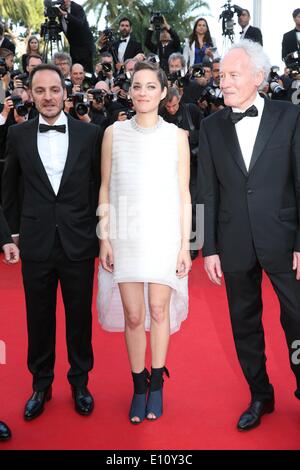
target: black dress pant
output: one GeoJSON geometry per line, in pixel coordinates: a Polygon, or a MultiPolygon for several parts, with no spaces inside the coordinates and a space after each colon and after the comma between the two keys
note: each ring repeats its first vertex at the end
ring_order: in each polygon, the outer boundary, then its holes
{"type": "Polygon", "coordinates": [[[28,338],[28,367],[33,376],[33,389],[39,391],[43,390],[53,383],[55,358],[56,314],[56,303],[58,282],[60,282],[66,317],[66,336],[69,364],[68,379],[71,385],[80,388],[86,386],[88,379],[88,372],[93,368],[93,354],[91,342],[92,324],[92,300],[94,269],[94,258],[82,261],[71,261],[66,257],[57,232],[54,246],[50,256],[46,261],[38,262],[25,260],[22,264],[22,270],[26,301],[28,338]]]}
{"type": "MultiPolygon", "coordinates": [[[[262,269],[258,262],[251,270],[244,272],[224,272],[224,274],[235,346],[240,364],[250,388],[252,399],[257,400],[268,400],[273,398],[274,394],[273,388],[269,381],[266,369],[265,342],[262,321],[262,313],[263,309],[261,292],[262,274],[262,269]]],[[[280,320],[285,333],[289,354],[290,364],[296,378],[297,388],[294,395],[300,399],[300,366],[299,353],[297,357],[297,346],[299,351],[300,329],[300,281],[297,281],[295,272],[277,273],[271,273],[267,272],[280,303],[280,320]]]]}

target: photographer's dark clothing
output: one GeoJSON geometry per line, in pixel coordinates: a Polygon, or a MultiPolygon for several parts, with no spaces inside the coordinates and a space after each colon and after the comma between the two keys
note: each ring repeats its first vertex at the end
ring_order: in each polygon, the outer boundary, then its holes
{"type": "Polygon", "coordinates": [[[160,40],[158,49],[156,44],[152,42],[152,38],[154,31],[148,29],[146,35],[145,44],[148,49],[153,53],[158,54],[160,61],[160,66],[166,73],[168,70],[168,61],[170,54],[178,52],[182,52],[180,45],[180,40],[176,32],[172,29],[168,30],[171,37],[171,40],[164,46],[160,40]]]}
{"type": "Polygon", "coordinates": [[[247,39],[260,44],[263,46],[263,40],[261,31],[259,28],[251,26],[249,26],[244,36],[244,39],[247,39]]]}
{"type": "MultiPolygon", "coordinates": [[[[86,72],[93,73],[93,67],[94,41],[83,7],[72,1],[71,4],[71,9],[66,18],[67,30],[64,32],[68,40],[70,47],[70,53],[73,64],[80,63],[84,68],[86,72]]],[[[60,17],[60,23],[63,30],[63,26],[62,17],[60,17]]]]}
{"type": "Polygon", "coordinates": [[[184,80],[183,87],[183,94],[181,99],[181,103],[192,103],[196,104],[199,99],[201,94],[203,91],[205,87],[202,86],[198,84],[196,80],[192,80],[188,79],[184,80]]]}
{"type": "Polygon", "coordinates": [[[292,30],[284,34],[282,42],[282,59],[284,60],[288,54],[292,53],[293,52],[298,51],[299,48],[297,38],[297,34],[296,36],[297,30],[295,29],[292,30]]]}
{"type": "Polygon", "coordinates": [[[15,47],[14,43],[13,43],[6,37],[4,37],[3,41],[0,46],[0,49],[7,49],[13,52],[14,55],[15,53],[15,47]]]}
{"type": "Polygon", "coordinates": [[[91,108],[90,111],[89,115],[91,119],[91,123],[92,123],[100,127],[103,131],[108,127],[109,123],[109,117],[106,111],[102,110],[98,110],[91,108]]]}

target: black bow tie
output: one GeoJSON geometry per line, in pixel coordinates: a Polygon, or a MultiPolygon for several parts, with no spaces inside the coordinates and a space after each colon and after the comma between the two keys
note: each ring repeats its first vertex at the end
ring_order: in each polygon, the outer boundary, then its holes
{"type": "Polygon", "coordinates": [[[252,105],[252,106],[242,113],[235,112],[231,112],[230,115],[231,121],[235,124],[237,123],[245,117],[254,117],[258,116],[258,111],[256,107],[257,106],[252,105]]]}
{"type": "Polygon", "coordinates": [[[244,30],[243,30],[239,33],[242,34],[244,33],[244,30]]]}
{"type": "Polygon", "coordinates": [[[120,43],[126,42],[125,43],[128,41],[125,39],[121,40],[120,39],[120,43]]]}
{"type": "Polygon", "coordinates": [[[44,133],[44,132],[48,132],[50,130],[54,130],[58,132],[65,133],[66,131],[66,125],[53,125],[39,124],[39,132],[44,133]]]}

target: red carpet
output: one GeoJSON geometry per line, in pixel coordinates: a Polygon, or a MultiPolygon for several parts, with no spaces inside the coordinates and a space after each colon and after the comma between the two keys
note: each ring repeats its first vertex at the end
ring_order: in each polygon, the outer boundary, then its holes
{"type": "Polygon", "coordinates": [[[45,411],[37,420],[28,423],[23,421],[22,415],[24,403],[31,393],[31,377],[26,368],[26,328],[24,300],[19,266],[8,267],[0,263],[1,308],[0,323],[0,339],[6,343],[6,365],[0,365],[0,418],[9,424],[13,432],[13,438],[9,443],[0,443],[0,449],[96,449],[118,450],[127,449],[300,449],[299,431],[300,427],[300,403],[293,396],[295,385],[293,376],[289,368],[287,351],[283,333],[280,326],[278,303],[268,280],[264,282],[265,325],[269,374],[275,388],[276,408],[274,413],[265,417],[260,427],[247,433],[239,433],[235,428],[237,418],[248,404],[249,395],[236,358],[230,328],[224,288],[217,288],[208,282],[202,268],[202,260],[196,260],[190,278],[190,312],[179,333],[172,336],[167,364],[172,378],[165,381],[165,412],[162,418],[155,423],[145,422],[138,426],[131,425],[127,418],[132,389],[123,335],[119,333],[104,333],[98,324],[95,306],[93,339],[95,358],[95,365],[90,377],[89,387],[95,398],[95,410],[91,417],[81,417],[75,413],[66,376],[68,366],[66,358],[64,316],[61,299],[58,304],[56,374],[52,401],[47,404],[45,411]]]}

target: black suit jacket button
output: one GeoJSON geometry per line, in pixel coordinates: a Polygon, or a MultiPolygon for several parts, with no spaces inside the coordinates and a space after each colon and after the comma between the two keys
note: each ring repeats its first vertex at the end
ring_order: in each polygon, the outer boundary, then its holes
{"type": "Polygon", "coordinates": [[[248,196],[249,195],[253,194],[253,190],[249,189],[247,191],[248,196]]]}

